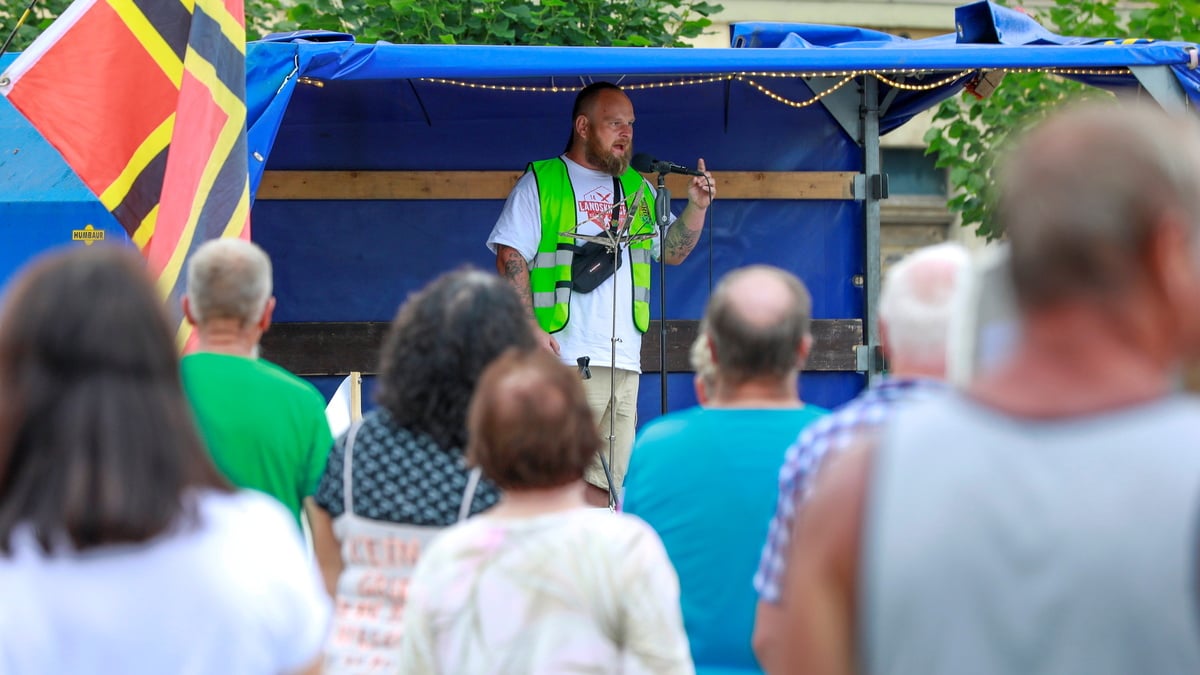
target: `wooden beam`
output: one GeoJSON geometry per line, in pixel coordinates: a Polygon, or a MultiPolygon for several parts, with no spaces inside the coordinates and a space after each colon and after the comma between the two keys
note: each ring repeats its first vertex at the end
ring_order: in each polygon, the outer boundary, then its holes
{"type": "MultiPolygon", "coordinates": [[[[862,321],[858,319],[839,319],[835,320],[816,320],[812,321],[813,347],[803,370],[810,371],[853,371],[856,367],[855,347],[862,344],[862,321]]],[[[667,326],[667,372],[693,372],[690,362],[690,350],[698,332],[699,320],[669,320],[667,326]]],[[[660,372],[660,334],[658,321],[651,321],[651,326],[642,339],[642,368],[644,372],[660,372]]]]}
{"type": "MultiPolygon", "coordinates": [[[[508,171],[266,171],[255,198],[264,200],[504,200],[521,174],[508,171]]],[[[848,200],[853,198],[854,172],[713,172],[720,199],[787,199],[791,200],[812,199],[848,200]]],[[[685,198],[690,177],[670,174],[666,185],[675,197],[685,198]]],[[[654,176],[646,176],[654,183],[654,176]]]]}
{"type": "Polygon", "coordinates": [[[378,372],[379,352],[385,334],[389,326],[389,322],[286,322],[273,324],[261,340],[260,349],[262,357],[298,375],[344,375],[357,370],[367,376],[378,372]]]}
{"type": "MultiPolygon", "coordinates": [[[[355,370],[374,375],[378,371],[379,349],[388,327],[387,322],[294,322],[273,324],[262,340],[262,356],[298,375],[345,375],[355,370]]],[[[862,343],[862,321],[858,319],[813,320],[812,329],[814,344],[805,371],[854,371],[856,364],[854,348],[862,343]]],[[[689,360],[689,351],[698,329],[699,322],[694,320],[669,320],[668,325],[668,341],[667,360],[668,372],[692,372],[689,360]]],[[[642,367],[645,372],[659,372],[659,330],[657,321],[653,321],[642,342],[642,367]]]]}

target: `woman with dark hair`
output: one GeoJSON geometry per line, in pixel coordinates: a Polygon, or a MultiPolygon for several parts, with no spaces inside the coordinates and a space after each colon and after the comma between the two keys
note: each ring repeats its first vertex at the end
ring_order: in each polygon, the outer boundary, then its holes
{"type": "Polygon", "coordinates": [[[21,273],[6,296],[0,316],[0,673],[219,673],[274,674],[316,667],[329,616],[329,604],[289,514],[267,496],[231,490],[209,461],[182,393],[174,338],[142,259],[130,250],[102,246],[49,255],[21,273]]]}
{"type": "Polygon", "coordinates": [[[403,303],[384,341],[376,396],[379,406],[335,443],[315,496],[317,507],[312,514],[314,544],[330,593],[337,598],[334,627],[326,657],[326,673],[396,672],[402,613],[410,574],[424,546],[444,527],[494,506],[500,495],[495,485],[467,467],[462,453],[466,438],[466,411],[475,383],[485,366],[508,348],[535,348],[527,311],[511,287],[495,276],[474,270],[462,270],[443,275],[403,303]]]}
{"type": "Polygon", "coordinates": [[[400,673],[536,673],[691,674],[693,669],[679,601],[679,582],[660,539],[646,523],[632,516],[587,506],[583,474],[602,444],[578,374],[545,350],[504,355],[485,370],[470,408],[468,460],[505,491],[499,505],[484,515],[448,529],[428,549],[418,565],[409,590],[400,673]]]}

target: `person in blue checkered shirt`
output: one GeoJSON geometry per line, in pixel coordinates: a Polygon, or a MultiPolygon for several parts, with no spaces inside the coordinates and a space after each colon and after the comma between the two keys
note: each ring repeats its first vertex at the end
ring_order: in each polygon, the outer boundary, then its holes
{"type": "Polygon", "coordinates": [[[786,638],[786,628],[781,625],[781,587],[797,504],[805,499],[817,469],[828,454],[848,448],[853,440],[880,427],[898,405],[941,393],[944,388],[950,318],[961,279],[965,279],[970,257],[960,244],[944,243],[917,250],[889,269],[881,293],[879,315],[881,339],[888,362],[889,376],[883,382],[803,429],[796,441],[789,447],[780,473],[778,502],[753,583],[759,595],[753,646],[761,664],[769,670],[772,647],[786,638]]]}

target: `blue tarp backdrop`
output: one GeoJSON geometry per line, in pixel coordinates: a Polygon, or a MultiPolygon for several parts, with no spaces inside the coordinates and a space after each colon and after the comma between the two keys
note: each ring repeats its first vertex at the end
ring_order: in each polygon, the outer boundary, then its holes
{"type": "MultiPolygon", "coordinates": [[[[247,107],[252,191],[268,170],[520,171],[527,162],[561,153],[570,128],[569,110],[578,87],[605,79],[625,86],[637,108],[636,149],[689,166],[701,156],[716,171],[863,171],[868,143],[847,133],[845,111],[856,113],[866,73],[879,74],[880,130],[885,133],[958,90],[985,69],[1054,68],[1099,87],[1136,90],[1140,82],[1127,68],[1167,66],[1189,104],[1200,102],[1194,44],[1141,41],[1125,44],[1057,37],[1020,14],[981,1],[956,10],[958,34],[916,42],[852,27],[752,23],[733,28],[734,49],[687,49],[354,44],[350,36],[322,33],[292,34],[249,44],[247,51],[247,107]],[[844,80],[842,96],[807,105],[818,91],[844,80]]],[[[256,202],[252,215],[253,236],[275,260],[277,321],[388,321],[406,295],[439,273],[467,263],[491,270],[495,259],[483,244],[502,206],[502,200],[262,200],[256,202]]],[[[811,287],[816,318],[865,318],[864,291],[854,280],[865,273],[866,211],[862,200],[718,200],[712,209],[710,234],[683,265],[667,270],[668,319],[699,318],[712,280],[745,263],[770,263],[795,272],[811,287]]],[[[122,237],[117,226],[5,102],[0,104],[0,279],[35,251],[64,239],[85,220],[122,237]]],[[[828,407],[857,394],[865,378],[854,372],[805,373],[801,384],[805,399],[828,407]]],[[[645,375],[639,411],[643,421],[659,414],[658,378],[645,375]]],[[[690,375],[671,375],[671,408],[693,404],[690,375]]],[[[329,394],[335,384],[331,377],[318,383],[329,394]]],[[[659,315],[656,277],[652,315],[659,315]]]]}

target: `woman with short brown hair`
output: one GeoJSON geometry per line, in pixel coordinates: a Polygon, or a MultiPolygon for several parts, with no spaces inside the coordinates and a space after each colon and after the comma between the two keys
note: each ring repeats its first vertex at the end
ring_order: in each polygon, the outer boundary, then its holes
{"type": "Polygon", "coordinates": [[[508,352],[485,370],[472,400],[468,420],[468,459],[504,491],[499,504],[489,512],[446,530],[428,549],[418,565],[409,590],[401,661],[404,672],[493,673],[524,672],[693,673],[679,603],[678,579],[656,534],[642,520],[585,505],[583,473],[601,444],[578,374],[545,351],[508,352]]]}

